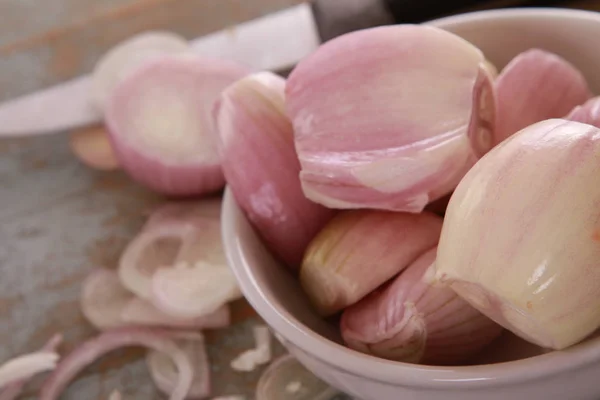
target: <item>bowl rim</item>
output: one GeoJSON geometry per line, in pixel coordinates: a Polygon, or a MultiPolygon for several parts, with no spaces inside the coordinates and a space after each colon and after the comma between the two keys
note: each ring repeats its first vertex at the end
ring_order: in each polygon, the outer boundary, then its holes
{"type": "MultiPolygon", "coordinates": [[[[551,352],[524,359],[499,363],[470,366],[426,366],[392,361],[361,353],[329,340],[313,331],[300,322],[259,287],[244,256],[238,233],[241,223],[249,223],[239,207],[230,188],[226,186],[223,198],[222,215],[222,238],[228,262],[246,299],[265,321],[294,346],[331,367],[352,375],[385,384],[392,384],[415,388],[440,389],[491,388],[509,384],[514,385],[581,369],[590,364],[600,362],[600,338],[589,340],[564,350],[551,352]]],[[[443,28],[448,28],[466,23],[533,18],[588,20],[600,24],[600,12],[559,8],[534,7],[521,9],[513,8],[478,11],[437,19],[424,23],[443,28]]]]}

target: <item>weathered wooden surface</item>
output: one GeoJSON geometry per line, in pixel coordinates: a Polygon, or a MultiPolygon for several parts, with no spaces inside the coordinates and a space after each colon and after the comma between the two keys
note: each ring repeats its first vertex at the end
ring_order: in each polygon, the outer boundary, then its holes
{"type": "MultiPolygon", "coordinates": [[[[39,348],[55,332],[64,332],[66,340],[62,350],[66,352],[95,332],[84,319],[79,309],[80,282],[93,267],[114,268],[120,252],[141,226],[148,212],[163,200],[132,183],[120,173],[96,173],[78,164],[70,155],[63,138],[53,137],[33,141],[25,140],[0,142],[0,341],[0,360],[39,348]]],[[[115,387],[122,389],[127,399],[162,399],[151,383],[143,360],[144,350],[130,349],[108,356],[88,370],[72,385],[64,398],[68,400],[105,399],[115,387]]],[[[261,322],[245,301],[237,301],[233,307],[234,326],[224,330],[207,331],[209,354],[213,365],[215,394],[244,394],[250,399],[262,368],[250,373],[238,373],[229,369],[229,363],[237,354],[253,346],[252,325],[261,322]]],[[[32,400],[37,385],[33,384],[28,391],[32,400]]],[[[283,350],[276,345],[278,355],[283,350]]]]}
{"type": "MultiPolygon", "coordinates": [[[[69,153],[64,135],[37,139],[0,141],[0,360],[38,348],[55,332],[64,332],[67,340],[62,350],[67,351],[95,331],[82,318],[78,306],[81,279],[94,267],[114,268],[119,253],[144,221],[146,211],[163,200],[132,183],[120,173],[96,173],[78,164],[69,153]]],[[[91,70],[96,60],[111,46],[134,33],[149,29],[168,29],[191,38],[295,4],[301,0],[0,0],[0,101],[60,82],[91,70]]],[[[72,385],[64,398],[68,400],[105,399],[115,387],[121,390],[127,399],[161,399],[151,383],[140,350],[126,350],[110,356],[90,368],[72,385]]],[[[215,395],[243,394],[250,400],[262,368],[250,373],[234,373],[228,366],[232,358],[252,344],[251,325],[261,322],[245,302],[239,300],[234,307],[235,327],[208,333],[209,355],[213,364],[215,395]]],[[[570,3],[576,8],[600,10],[600,0],[587,0],[570,3]]],[[[39,379],[28,390],[26,398],[32,398],[39,379]]]]}

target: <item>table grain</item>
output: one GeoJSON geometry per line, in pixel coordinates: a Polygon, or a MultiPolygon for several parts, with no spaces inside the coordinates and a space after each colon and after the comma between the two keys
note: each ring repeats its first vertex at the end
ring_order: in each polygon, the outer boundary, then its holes
{"type": "MultiPolygon", "coordinates": [[[[36,349],[56,331],[65,331],[67,342],[63,349],[68,350],[95,332],[79,313],[78,302],[81,280],[93,267],[114,268],[120,252],[140,227],[149,210],[164,200],[133,183],[121,173],[92,171],[79,164],[70,154],[65,135],[32,139],[6,140],[0,142],[0,341],[0,361],[14,355],[36,349]]],[[[190,39],[300,3],[300,0],[0,0],[0,101],[38,90],[91,71],[95,63],[106,50],[135,33],[151,29],[164,29],[176,32],[190,39]]],[[[115,387],[122,390],[127,399],[150,400],[164,398],[151,386],[141,350],[125,350],[116,353],[91,367],[72,385],[64,398],[68,400],[105,399],[115,387]]],[[[262,368],[250,373],[235,373],[227,366],[234,356],[252,345],[251,326],[262,322],[247,303],[242,300],[233,305],[235,326],[227,330],[208,332],[209,353],[213,366],[214,395],[244,394],[250,400],[262,368]]],[[[600,0],[570,1],[565,7],[600,11],[600,0]]],[[[25,399],[34,399],[35,388],[40,384],[38,378],[28,389],[25,399]]],[[[276,354],[284,350],[276,344],[276,354]]]]}

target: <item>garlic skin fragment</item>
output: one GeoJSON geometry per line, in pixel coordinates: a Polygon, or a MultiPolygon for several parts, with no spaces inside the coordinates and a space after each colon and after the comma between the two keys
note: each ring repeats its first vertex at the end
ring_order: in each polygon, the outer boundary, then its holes
{"type": "Polygon", "coordinates": [[[474,355],[498,337],[503,328],[479,312],[449,288],[432,286],[423,279],[427,270],[435,261],[437,248],[433,248],[422,255],[392,281],[345,310],[340,323],[342,337],[349,347],[364,353],[387,359],[404,362],[435,365],[456,365],[474,355]]]}
{"type": "Polygon", "coordinates": [[[516,56],[501,72],[495,83],[497,98],[497,123],[494,135],[494,145],[498,144],[513,134],[530,125],[543,120],[554,118],[562,118],[575,107],[587,101],[592,95],[584,76],[576,67],[558,55],[539,49],[531,49],[516,56]]]}
{"type": "Polygon", "coordinates": [[[600,223],[600,187],[597,182],[600,171],[600,130],[589,125],[560,119],[551,119],[534,124],[517,133],[490,152],[473,167],[457,187],[447,209],[434,270],[436,280],[449,286],[476,308],[520,337],[547,349],[563,349],[581,341],[600,326],[600,223]]]}
{"type": "Polygon", "coordinates": [[[366,29],[341,36],[326,43],[298,64],[289,77],[286,87],[286,109],[294,125],[296,146],[302,169],[300,176],[304,193],[310,199],[327,207],[344,209],[369,208],[418,213],[429,203],[449,193],[474,163],[492,147],[492,133],[495,117],[495,96],[492,85],[493,71],[481,51],[470,43],[449,32],[429,26],[407,24],[366,29]]]}
{"type": "Polygon", "coordinates": [[[431,213],[425,212],[418,214],[371,210],[348,210],[340,212],[314,239],[307,250],[300,272],[300,283],[316,310],[323,316],[329,316],[356,302],[403,270],[421,254],[435,245],[439,239],[442,226],[442,219],[431,213]]]}
{"type": "Polygon", "coordinates": [[[304,196],[299,178],[300,166],[294,146],[293,127],[284,110],[284,99],[285,79],[269,72],[260,72],[241,79],[223,92],[215,110],[215,118],[219,133],[219,146],[223,169],[228,185],[240,206],[270,249],[288,266],[296,271],[300,267],[304,251],[310,241],[331,218],[335,212],[309,200],[304,196]]]}

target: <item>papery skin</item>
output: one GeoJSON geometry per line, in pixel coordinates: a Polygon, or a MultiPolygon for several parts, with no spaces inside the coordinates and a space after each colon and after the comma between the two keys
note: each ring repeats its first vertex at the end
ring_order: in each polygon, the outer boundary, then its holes
{"type": "Polygon", "coordinates": [[[308,247],[300,272],[300,283],[316,310],[324,316],[331,315],[356,302],[404,269],[422,253],[437,244],[442,226],[442,219],[432,213],[424,212],[419,214],[401,213],[373,210],[347,210],[340,213],[317,235],[308,247]]]}
{"type": "Polygon", "coordinates": [[[498,144],[513,134],[534,123],[551,118],[563,118],[575,107],[587,101],[592,95],[584,76],[576,67],[558,55],[539,49],[530,49],[518,55],[503,69],[495,82],[497,97],[497,123],[494,135],[494,144],[498,144]]]}
{"type": "Polygon", "coordinates": [[[451,288],[432,286],[422,278],[435,259],[437,248],[434,247],[422,255],[392,281],[345,310],[340,323],[342,337],[349,347],[361,352],[392,360],[413,363],[440,365],[451,365],[461,363],[481,350],[499,336],[503,328],[478,311],[461,298],[451,288]]]}
{"type": "Polygon", "coordinates": [[[588,124],[592,125],[596,127],[600,127],[600,97],[594,97],[586,102],[574,108],[565,118],[569,120],[588,124]]]}
{"type": "Polygon", "coordinates": [[[244,78],[232,85],[223,92],[215,110],[215,117],[220,139],[219,147],[224,175],[236,200],[267,245],[285,264],[294,270],[299,269],[305,249],[311,240],[334,215],[334,211],[308,200],[303,193],[299,178],[300,166],[294,146],[293,128],[284,110],[284,97],[285,79],[269,72],[261,72],[244,78]]]}
{"type": "Polygon", "coordinates": [[[106,107],[105,118],[112,146],[123,169],[137,182],[158,193],[173,197],[187,197],[214,193],[224,187],[225,181],[221,168],[216,146],[216,133],[211,114],[215,102],[223,89],[248,73],[245,68],[223,60],[206,59],[188,54],[178,55],[166,55],[143,64],[119,83],[109,98],[106,107]]]}
{"type": "Polygon", "coordinates": [[[369,208],[419,213],[430,202],[450,192],[466,172],[492,145],[492,130],[494,125],[495,97],[492,86],[492,69],[479,49],[455,35],[433,27],[412,25],[398,25],[366,29],[341,36],[324,44],[315,52],[300,62],[290,75],[286,88],[286,109],[294,125],[296,146],[302,169],[300,176],[304,193],[310,199],[328,207],[344,209],[369,208]]]}
{"type": "Polygon", "coordinates": [[[558,119],[552,119],[537,123],[517,133],[491,151],[474,166],[457,187],[447,209],[435,266],[436,280],[449,286],[478,309],[519,336],[544,348],[563,349],[580,341],[600,326],[600,184],[600,130],[589,125],[558,119]]]}

